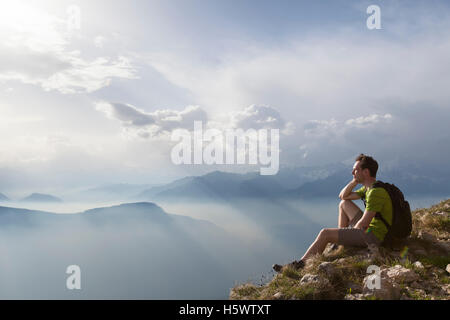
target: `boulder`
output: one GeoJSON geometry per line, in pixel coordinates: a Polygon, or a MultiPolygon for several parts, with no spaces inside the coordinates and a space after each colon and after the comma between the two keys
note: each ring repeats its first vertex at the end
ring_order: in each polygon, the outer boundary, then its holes
{"type": "Polygon", "coordinates": [[[305,274],[300,281],[301,284],[305,284],[309,283],[320,282],[320,278],[319,275],[307,274],[305,274]]]}
{"type": "Polygon", "coordinates": [[[437,245],[448,254],[450,254],[450,241],[437,241],[437,245]]]}
{"type": "Polygon", "coordinates": [[[396,265],[396,266],[385,269],[381,271],[381,277],[386,276],[391,282],[400,283],[410,283],[419,279],[419,277],[413,270],[409,269],[406,268],[400,265],[396,265]]]}
{"type": "Polygon", "coordinates": [[[329,256],[336,252],[339,248],[339,245],[332,243],[328,243],[326,247],[323,252],[324,257],[325,256],[329,256]]]}
{"type": "Polygon", "coordinates": [[[273,297],[275,299],[280,300],[278,299],[283,299],[283,294],[280,292],[278,292],[274,294],[273,297]]]}
{"type": "Polygon", "coordinates": [[[328,278],[333,277],[336,273],[336,269],[334,265],[330,262],[322,262],[318,267],[319,272],[321,272],[325,274],[328,278]]]}
{"type": "Polygon", "coordinates": [[[359,283],[352,282],[350,281],[345,284],[346,288],[352,290],[349,292],[354,293],[361,293],[363,289],[363,285],[362,287],[359,283]]]}
{"type": "Polygon", "coordinates": [[[446,284],[441,287],[442,291],[446,293],[448,295],[450,295],[450,284],[446,284]]]}
{"type": "Polygon", "coordinates": [[[363,281],[363,294],[367,294],[372,295],[379,299],[386,300],[395,300],[400,298],[400,288],[392,283],[389,278],[385,276],[380,278],[380,289],[369,289],[368,284],[371,281],[370,276],[366,276],[363,281]]]}
{"type": "Polygon", "coordinates": [[[369,284],[372,280],[371,276],[366,276],[363,281],[363,293],[365,294],[370,293],[376,296],[377,298],[385,300],[400,299],[400,288],[401,284],[407,284],[419,280],[419,277],[413,270],[405,268],[399,265],[381,270],[380,275],[380,289],[370,289],[369,284]]]}
{"type": "Polygon", "coordinates": [[[414,252],[416,256],[426,256],[427,254],[427,252],[423,249],[416,249],[418,250],[414,250],[416,251],[414,252]]]}
{"type": "Polygon", "coordinates": [[[373,256],[379,256],[380,252],[379,254],[379,248],[378,246],[373,244],[369,244],[368,249],[370,255],[373,256]]]}
{"type": "Polygon", "coordinates": [[[429,242],[434,242],[436,240],[434,236],[429,233],[422,230],[420,230],[418,234],[418,238],[429,242]]]}
{"type": "Polygon", "coordinates": [[[331,287],[331,285],[328,279],[320,276],[318,275],[309,274],[305,274],[300,281],[301,286],[302,285],[310,285],[312,284],[318,288],[325,289],[327,289],[331,287]]]}

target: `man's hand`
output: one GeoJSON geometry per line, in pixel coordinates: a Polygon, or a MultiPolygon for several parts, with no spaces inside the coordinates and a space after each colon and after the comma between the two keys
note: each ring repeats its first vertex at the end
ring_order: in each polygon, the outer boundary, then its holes
{"type": "Polygon", "coordinates": [[[357,229],[367,230],[373,218],[375,217],[376,213],[377,212],[371,211],[365,211],[362,217],[357,223],[357,224],[353,227],[357,229]]]}
{"type": "Polygon", "coordinates": [[[363,225],[362,220],[361,218],[354,227],[356,229],[360,229],[364,231],[368,228],[368,225],[363,225]]]}
{"type": "Polygon", "coordinates": [[[354,177],[341,191],[339,195],[339,198],[342,200],[356,200],[360,198],[358,194],[352,191],[356,186],[358,183],[355,179],[354,177]]]}

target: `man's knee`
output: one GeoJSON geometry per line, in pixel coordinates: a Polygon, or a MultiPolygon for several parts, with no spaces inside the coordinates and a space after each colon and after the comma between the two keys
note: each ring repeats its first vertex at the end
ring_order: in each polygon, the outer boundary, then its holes
{"type": "Polygon", "coordinates": [[[352,200],[341,200],[339,204],[339,208],[345,210],[345,208],[349,206],[350,205],[354,204],[352,200]]]}
{"type": "Polygon", "coordinates": [[[340,211],[344,211],[347,215],[352,216],[356,215],[360,210],[359,208],[353,200],[341,200],[339,204],[339,207],[340,211]]]}
{"type": "Polygon", "coordinates": [[[338,243],[339,229],[335,228],[323,228],[319,233],[318,239],[319,238],[321,239],[319,240],[327,243],[331,242],[332,243],[338,243]]]}
{"type": "Polygon", "coordinates": [[[326,240],[329,234],[329,229],[325,228],[323,229],[319,232],[319,236],[320,238],[325,240],[325,238],[326,240]]]}

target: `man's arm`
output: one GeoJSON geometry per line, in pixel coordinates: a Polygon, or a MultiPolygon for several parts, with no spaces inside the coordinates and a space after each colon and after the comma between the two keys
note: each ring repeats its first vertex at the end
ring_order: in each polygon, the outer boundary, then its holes
{"type": "Polygon", "coordinates": [[[366,230],[369,226],[370,223],[374,217],[375,217],[376,213],[375,211],[365,211],[362,217],[357,223],[354,227],[354,228],[359,229],[366,230]]]}
{"type": "Polygon", "coordinates": [[[339,198],[342,200],[355,200],[360,199],[360,197],[356,192],[352,192],[352,191],[356,186],[358,183],[354,179],[346,185],[341,191],[339,195],[339,198]]]}

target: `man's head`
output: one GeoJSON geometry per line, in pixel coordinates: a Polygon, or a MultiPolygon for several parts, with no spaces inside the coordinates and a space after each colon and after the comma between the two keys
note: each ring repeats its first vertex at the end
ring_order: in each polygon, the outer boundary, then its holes
{"type": "Polygon", "coordinates": [[[369,179],[376,178],[376,174],[378,169],[378,164],[376,160],[369,156],[361,154],[355,158],[355,162],[352,173],[355,179],[359,183],[363,183],[369,179]]]}

